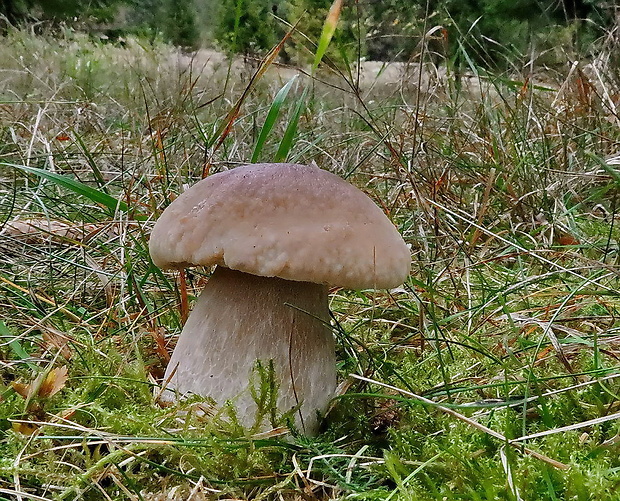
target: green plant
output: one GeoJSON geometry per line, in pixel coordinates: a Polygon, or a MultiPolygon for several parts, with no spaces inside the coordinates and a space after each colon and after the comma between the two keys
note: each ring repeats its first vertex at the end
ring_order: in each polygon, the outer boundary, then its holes
{"type": "MultiPolygon", "coordinates": [[[[255,55],[270,49],[280,40],[278,34],[281,30],[278,23],[272,15],[272,6],[259,0],[225,0],[217,7],[217,21],[214,34],[216,40],[222,48],[234,54],[255,55]]],[[[280,4],[276,2],[272,5],[276,7],[280,4]]]]}
{"type": "MultiPolygon", "coordinates": [[[[287,11],[287,17],[290,24],[295,26],[299,35],[294,37],[292,44],[295,57],[300,63],[312,62],[316,51],[314,43],[320,39],[325,20],[333,3],[331,0],[290,0],[287,11]]],[[[364,54],[362,27],[359,10],[352,5],[344,3],[340,7],[339,18],[339,28],[333,35],[327,54],[333,61],[346,66],[357,60],[359,56],[364,54]]]]}
{"type": "Polygon", "coordinates": [[[168,0],[164,6],[162,16],[165,20],[163,27],[164,31],[165,39],[174,45],[188,49],[197,49],[199,45],[200,37],[196,19],[196,13],[191,2],[184,1],[168,0]]]}

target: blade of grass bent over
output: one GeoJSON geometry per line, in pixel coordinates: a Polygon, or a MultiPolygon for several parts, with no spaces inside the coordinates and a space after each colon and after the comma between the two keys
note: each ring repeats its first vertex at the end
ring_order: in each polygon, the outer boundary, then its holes
{"type": "MultiPolygon", "coordinates": [[[[118,210],[127,213],[132,209],[124,202],[113,197],[99,190],[90,187],[81,182],[70,177],[52,172],[42,169],[4,162],[0,162],[0,165],[10,167],[34,174],[44,179],[46,179],[79,195],[84,196],[92,201],[105,207],[110,210],[113,215],[118,210]]],[[[139,220],[145,220],[148,218],[144,215],[133,215],[134,219],[139,220]]]]}
{"type": "Polygon", "coordinates": [[[37,366],[29,361],[30,357],[29,353],[24,349],[20,342],[19,337],[12,334],[2,320],[0,320],[0,338],[10,341],[4,341],[18,358],[18,360],[23,362],[31,369],[36,372],[42,370],[37,366]]]}

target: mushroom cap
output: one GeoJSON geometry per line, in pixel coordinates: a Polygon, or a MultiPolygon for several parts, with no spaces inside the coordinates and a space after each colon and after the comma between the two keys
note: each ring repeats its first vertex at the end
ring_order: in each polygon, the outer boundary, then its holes
{"type": "Polygon", "coordinates": [[[353,289],[394,287],[403,283],[409,272],[411,258],[409,249],[392,223],[367,195],[343,179],[318,167],[294,164],[250,164],[209,176],[185,191],[165,209],[152,231],[149,247],[153,262],[161,268],[181,268],[192,265],[218,265],[255,275],[334,285],[353,289]]]}

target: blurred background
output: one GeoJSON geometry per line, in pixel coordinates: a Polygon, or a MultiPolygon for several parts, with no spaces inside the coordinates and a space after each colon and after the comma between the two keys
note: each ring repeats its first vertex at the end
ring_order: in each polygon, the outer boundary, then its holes
{"type": "MultiPolygon", "coordinates": [[[[393,0],[346,1],[335,42],[339,55],[351,60],[408,61],[413,59],[421,37],[426,33],[432,40],[430,48],[437,58],[459,58],[459,45],[466,39],[469,54],[480,64],[502,67],[518,60],[552,65],[577,55],[582,56],[597,52],[597,43],[618,23],[620,8],[614,0],[439,0],[415,1],[393,0]]],[[[274,46],[294,23],[298,23],[298,29],[313,41],[317,39],[332,0],[4,0],[0,0],[0,28],[5,32],[12,26],[29,25],[34,31],[62,30],[65,37],[73,31],[85,33],[102,40],[122,44],[127,36],[166,42],[191,50],[204,47],[256,57],[274,46]]],[[[281,55],[283,62],[300,63],[306,59],[302,49],[294,40],[281,55]]]]}

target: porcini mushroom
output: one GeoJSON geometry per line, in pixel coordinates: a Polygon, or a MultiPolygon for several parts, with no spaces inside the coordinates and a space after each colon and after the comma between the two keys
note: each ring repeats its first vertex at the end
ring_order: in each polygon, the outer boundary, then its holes
{"type": "Polygon", "coordinates": [[[164,398],[194,394],[210,397],[220,404],[232,400],[242,423],[249,426],[254,422],[257,407],[247,385],[257,362],[272,362],[279,388],[277,406],[280,413],[295,409],[296,423],[307,435],[317,432],[318,412],[324,412],[334,393],[336,382],[336,364],[333,335],[330,331],[327,286],[332,285],[353,289],[395,287],[403,283],[409,272],[410,252],[396,228],[367,195],[341,178],[317,167],[293,164],[252,164],[208,176],[183,193],[166,208],[153,229],[150,240],[150,253],[155,264],[162,268],[181,268],[192,265],[217,266],[197,301],[180,335],[164,377],[168,382],[164,398]]]}

